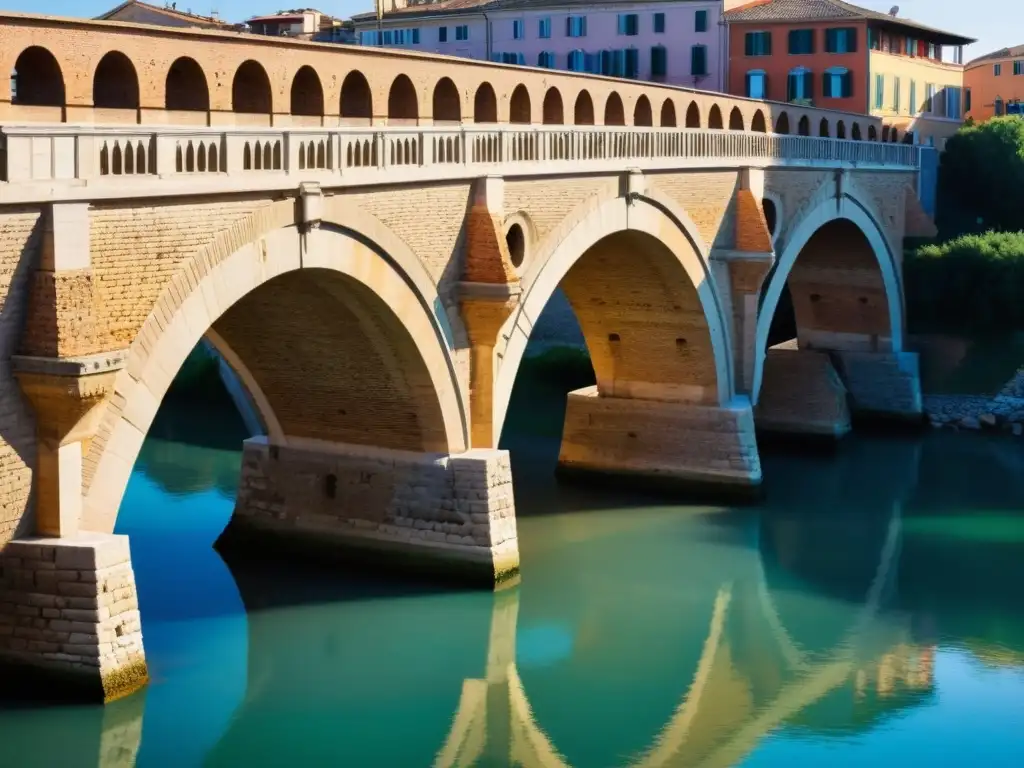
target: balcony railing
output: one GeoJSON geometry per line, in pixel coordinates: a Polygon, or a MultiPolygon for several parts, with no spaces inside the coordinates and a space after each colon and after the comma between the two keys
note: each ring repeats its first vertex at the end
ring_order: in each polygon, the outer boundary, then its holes
{"type": "Polygon", "coordinates": [[[106,197],[142,194],[280,188],[304,179],[337,186],[471,177],[491,173],[507,176],[612,171],[627,169],[654,170],[750,166],[875,167],[918,168],[918,148],[912,145],[722,130],[599,126],[503,126],[354,128],[222,129],[179,127],[154,128],[53,125],[0,126],[0,182],[0,202],[28,197],[31,189],[45,188],[52,195],[98,195],[106,197]]]}

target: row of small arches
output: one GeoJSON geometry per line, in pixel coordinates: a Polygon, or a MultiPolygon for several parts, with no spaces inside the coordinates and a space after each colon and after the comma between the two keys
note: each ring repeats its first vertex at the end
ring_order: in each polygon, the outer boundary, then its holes
{"type": "MultiPolygon", "coordinates": [[[[55,58],[47,49],[33,45],[22,52],[15,65],[14,103],[42,106],[65,106],[64,76],[55,58]]],[[[93,76],[93,103],[96,108],[139,109],[139,78],[130,59],[118,50],[103,55],[93,76]]],[[[498,98],[492,84],[485,82],[479,85],[473,97],[472,115],[464,115],[459,91],[452,79],[444,76],[433,86],[431,116],[435,122],[498,122],[498,98]]],[[[207,111],[211,108],[206,74],[195,60],[184,55],[173,62],[166,76],[165,109],[177,111],[207,111]]],[[[644,94],[636,100],[629,123],[622,97],[614,90],[605,99],[601,123],[614,126],[678,126],[675,101],[666,97],[658,107],[644,94]]],[[[248,59],[237,68],[232,81],[232,107],[235,112],[270,115],[272,108],[271,84],[265,68],[258,62],[248,59]]],[[[543,124],[595,125],[598,113],[592,96],[586,89],[580,91],[571,105],[565,104],[561,91],[553,85],[545,92],[540,115],[543,124]]],[[[726,122],[719,104],[711,104],[704,121],[698,102],[692,100],[685,111],[683,127],[769,132],[769,122],[762,108],[754,111],[747,125],[739,106],[733,106],[726,122]]],[[[372,92],[367,78],[356,69],[346,75],[340,93],[339,113],[342,119],[369,124],[375,113],[372,92]]],[[[319,76],[313,68],[304,64],[294,75],[291,87],[291,115],[322,117],[325,113],[324,95],[319,76]]],[[[403,74],[395,77],[388,90],[386,114],[389,122],[415,124],[421,117],[419,98],[411,79],[403,74]]],[[[527,86],[518,83],[509,99],[509,123],[532,124],[533,107],[527,86]]],[[[789,117],[784,110],[774,120],[775,133],[789,133],[789,117]]],[[[809,118],[805,114],[799,121],[801,135],[811,135],[809,118]]],[[[831,135],[828,118],[822,118],[818,135],[831,135]]],[[[833,135],[846,139],[846,128],[840,119],[833,135]]],[[[860,126],[853,122],[850,138],[859,138],[860,126]]],[[[867,133],[878,133],[871,126],[867,133]]]]}

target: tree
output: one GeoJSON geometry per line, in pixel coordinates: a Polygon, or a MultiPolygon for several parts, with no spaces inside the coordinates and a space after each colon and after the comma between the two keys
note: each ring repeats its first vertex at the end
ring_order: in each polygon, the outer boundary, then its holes
{"type": "Polygon", "coordinates": [[[1024,119],[1015,115],[992,119],[978,124],[968,122],[949,140],[940,159],[938,220],[944,233],[976,232],[989,230],[1024,231],[1024,119]]]}

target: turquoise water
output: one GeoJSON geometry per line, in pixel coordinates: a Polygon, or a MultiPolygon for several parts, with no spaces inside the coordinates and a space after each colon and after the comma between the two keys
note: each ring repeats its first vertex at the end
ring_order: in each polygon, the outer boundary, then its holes
{"type": "Polygon", "coordinates": [[[744,766],[750,768],[805,766],[1021,766],[1024,754],[1024,449],[1010,439],[940,432],[913,439],[853,437],[833,456],[765,455],[767,501],[756,507],[679,506],[643,496],[559,485],[551,478],[557,440],[512,438],[523,583],[502,593],[461,592],[290,563],[222,560],[210,546],[230,515],[242,428],[229,408],[165,406],[152,430],[123,503],[118,529],[131,535],[152,683],[145,692],[108,707],[0,708],[3,766],[395,766],[744,766]]]}

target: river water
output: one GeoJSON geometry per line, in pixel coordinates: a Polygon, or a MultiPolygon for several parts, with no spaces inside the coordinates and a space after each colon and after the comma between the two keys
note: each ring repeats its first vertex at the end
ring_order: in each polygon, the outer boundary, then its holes
{"type": "Polygon", "coordinates": [[[764,454],[767,500],[749,507],[687,506],[630,493],[558,485],[552,475],[558,439],[511,436],[522,565],[522,584],[496,594],[453,590],[290,563],[223,560],[210,546],[230,516],[243,428],[230,407],[165,404],[153,426],[123,502],[118,531],[130,534],[152,682],[146,691],[107,707],[0,706],[0,764],[7,766],[349,766],[360,768],[697,766],[783,767],[1024,766],[1024,449],[1011,438],[937,432],[914,438],[851,436],[835,455],[764,454]]]}

